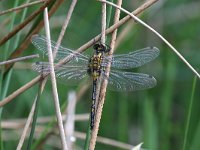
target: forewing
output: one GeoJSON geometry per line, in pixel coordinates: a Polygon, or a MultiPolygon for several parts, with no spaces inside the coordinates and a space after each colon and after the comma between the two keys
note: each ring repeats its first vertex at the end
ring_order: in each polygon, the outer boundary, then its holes
{"type": "MultiPolygon", "coordinates": [[[[79,65],[74,65],[66,64],[60,67],[55,68],[55,71],[56,77],[60,78],[61,81],[67,84],[77,84],[83,79],[87,76],[87,67],[79,65]]],[[[50,71],[50,64],[47,62],[37,62],[33,64],[32,67],[33,70],[38,72],[41,73],[49,73],[50,71]]]]}
{"type": "MultiPolygon", "coordinates": [[[[58,61],[61,60],[70,55],[72,55],[73,52],[75,55],[75,56],[72,61],[69,61],[74,63],[74,61],[77,63],[87,64],[88,62],[88,56],[84,54],[85,55],[78,53],[74,53],[76,52],[70,49],[66,48],[65,48],[61,46],[59,46],[55,59],[58,61]]],[[[32,42],[35,47],[43,52],[44,54],[48,55],[47,46],[48,43],[46,38],[42,36],[38,35],[33,35],[31,39],[32,42]]],[[[50,41],[52,42],[48,44],[51,44],[52,51],[54,52],[56,46],[56,42],[52,41],[50,41]]]]}
{"type": "MultiPolygon", "coordinates": [[[[156,84],[156,79],[154,77],[147,74],[138,73],[128,72],[124,72],[113,70],[111,70],[108,80],[108,88],[114,91],[131,91],[142,90],[154,87],[156,84]]],[[[106,78],[104,74],[102,75],[106,78]]]]}
{"type": "Polygon", "coordinates": [[[112,59],[110,56],[105,57],[104,61],[103,66],[106,66],[111,60],[111,66],[112,68],[121,69],[128,69],[138,67],[143,65],[151,61],[156,58],[159,54],[159,49],[155,47],[149,47],[142,49],[128,53],[129,54],[125,54],[113,55],[112,59]]]}

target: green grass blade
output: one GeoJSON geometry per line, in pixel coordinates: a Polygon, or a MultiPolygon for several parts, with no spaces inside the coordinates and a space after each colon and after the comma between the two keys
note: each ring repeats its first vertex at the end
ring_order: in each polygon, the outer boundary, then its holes
{"type": "Polygon", "coordinates": [[[170,149],[171,145],[170,144],[170,136],[171,136],[169,131],[172,130],[172,123],[170,120],[170,116],[172,115],[172,111],[171,111],[173,106],[173,102],[172,102],[174,90],[175,77],[177,73],[176,70],[177,70],[176,65],[176,58],[168,53],[165,54],[168,59],[167,62],[165,69],[165,71],[163,75],[165,76],[165,81],[164,86],[161,92],[160,105],[160,110],[159,117],[158,117],[160,120],[160,130],[161,134],[160,136],[162,143],[161,148],[162,150],[166,150],[170,149]]]}
{"type": "MultiPolygon", "coordinates": [[[[106,27],[107,29],[110,25],[112,13],[112,8],[114,7],[110,6],[107,5],[108,7],[107,19],[106,23],[107,22],[106,27]]],[[[113,0],[109,1],[113,3],[113,0]]]]}
{"type": "MultiPolygon", "coordinates": [[[[89,123],[88,123],[88,129],[87,128],[86,139],[85,139],[84,150],[88,150],[89,149],[89,142],[90,142],[90,138],[91,138],[91,127],[90,127],[90,121],[89,121],[89,123]]],[[[89,119],[90,120],[90,119],[89,119]]]]}
{"type": "Polygon", "coordinates": [[[194,95],[196,87],[197,78],[195,75],[193,82],[192,88],[190,101],[188,114],[187,119],[185,131],[184,138],[183,146],[183,150],[186,150],[187,144],[188,133],[190,124],[191,117],[192,107],[193,107],[194,95]]]}
{"type": "Polygon", "coordinates": [[[154,107],[153,100],[148,98],[147,96],[144,102],[143,115],[144,122],[143,120],[144,128],[144,147],[146,147],[148,149],[157,150],[158,148],[158,128],[156,116],[154,111],[154,107]]]}
{"type": "Polygon", "coordinates": [[[128,129],[128,121],[129,123],[128,119],[129,115],[128,114],[128,97],[123,95],[118,95],[120,96],[119,101],[118,109],[119,109],[118,126],[118,140],[120,141],[127,142],[128,140],[128,138],[127,133],[129,132],[128,129]]]}
{"type": "Polygon", "coordinates": [[[39,103],[41,94],[42,82],[41,80],[38,88],[38,92],[36,100],[35,108],[33,118],[31,130],[30,135],[28,141],[27,150],[30,150],[32,143],[35,130],[37,118],[39,107],[39,103]]]}

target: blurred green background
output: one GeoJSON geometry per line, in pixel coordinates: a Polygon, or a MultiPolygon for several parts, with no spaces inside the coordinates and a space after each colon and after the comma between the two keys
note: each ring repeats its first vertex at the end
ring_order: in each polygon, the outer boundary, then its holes
{"type": "MultiPolygon", "coordinates": [[[[135,24],[130,21],[121,26],[118,31],[117,45],[115,53],[126,53],[149,46],[154,46],[160,48],[160,56],[153,61],[132,71],[146,73],[152,75],[157,79],[157,86],[148,90],[124,93],[107,91],[103,113],[100,125],[99,136],[105,137],[134,145],[143,143],[142,148],[153,150],[159,150],[184,149],[184,138],[187,138],[185,143],[185,149],[197,150],[200,149],[200,122],[199,118],[200,110],[200,93],[198,93],[200,84],[198,79],[194,82],[195,77],[191,70],[172,52],[172,50],[150,31],[139,24],[135,24]],[[185,136],[187,122],[189,125],[187,137],[185,136]],[[119,38],[126,28],[130,30],[119,38]],[[189,121],[187,120],[189,111],[191,113],[191,117],[189,121]],[[192,101],[193,103],[192,108],[188,109],[192,101]],[[192,99],[192,92],[194,95],[192,99]]],[[[140,17],[143,20],[164,36],[171,44],[175,46],[184,57],[198,70],[200,63],[200,52],[199,48],[200,34],[200,2],[196,0],[167,0],[163,0],[156,3],[146,10],[140,17]]],[[[78,1],[61,45],[72,49],[76,49],[101,32],[101,3],[93,0],[86,1],[78,1]]],[[[40,54],[41,58],[16,63],[12,71],[8,86],[7,96],[17,89],[36,77],[37,73],[31,70],[31,63],[38,61],[42,59],[42,53],[30,44],[29,46],[21,56],[33,54],[40,54]]],[[[4,107],[1,115],[2,121],[13,119],[27,118],[33,102],[38,90],[38,84],[20,95],[13,101],[4,107]]],[[[71,1],[64,1],[50,19],[50,25],[52,40],[56,41],[59,35],[60,31],[71,1]]],[[[55,114],[51,90],[51,85],[49,80],[39,103],[39,111],[38,117],[45,116],[54,116],[55,114]]],[[[12,27],[12,21],[14,27],[23,21],[21,19],[23,11],[16,13],[11,13],[0,16],[1,21],[0,26],[1,30],[0,35],[1,39],[11,31],[12,27]]],[[[2,129],[3,149],[15,149],[20,137],[14,130],[10,130],[2,129]]],[[[76,105],[76,114],[89,113],[91,102],[91,86],[83,95],[76,105]]],[[[83,85],[75,86],[70,86],[58,83],[58,88],[60,104],[66,104],[68,92],[72,90],[79,91],[83,85]]],[[[0,61],[4,61],[15,50],[18,45],[13,44],[16,40],[17,35],[7,42],[11,42],[9,46],[5,44],[0,47],[0,61]]],[[[132,11],[141,5],[145,1],[129,1],[123,1],[123,7],[130,11],[132,11]]],[[[75,131],[87,132],[88,121],[75,122],[75,131]]],[[[34,20],[21,31],[18,44],[24,40],[31,28],[35,20],[34,20]]],[[[0,11],[15,7],[13,2],[9,2],[1,0],[0,11]]],[[[2,77],[2,68],[1,70],[1,99],[3,99],[3,95],[6,83],[6,79],[2,77]]],[[[25,18],[29,16],[34,10],[38,9],[40,5],[36,5],[28,8],[25,18]]],[[[117,149],[114,147],[97,143],[96,149],[117,149]]],[[[82,149],[84,145],[84,140],[77,139],[75,143],[77,149],[82,149]]],[[[58,149],[55,145],[51,146],[45,143],[43,149],[58,149]]],[[[114,8],[113,7],[110,24],[113,23],[114,8]]],[[[86,50],[86,53],[92,54],[92,48],[86,50]]],[[[43,28],[38,34],[45,35],[43,28]]],[[[19,6],[27,1],[19,1],[19,6]]],[[[121,18],[126,15],[121,12],[121,18]]],[[[56,139],[59,144],[59,136],[56,139]]]]}

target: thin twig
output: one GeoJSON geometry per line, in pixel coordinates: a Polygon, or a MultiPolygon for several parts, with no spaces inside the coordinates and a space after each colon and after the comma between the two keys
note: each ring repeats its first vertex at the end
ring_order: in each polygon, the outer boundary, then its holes
{"type": "Polygon", "coordinates": [[[179,58],[183,61],[196,76],[200,79],[200,75],[198,73],[187,61],[178,51],[178,50],[175,49],[166,39],[155,30],[147,24],[137,17],[131,13],[124,9],[114,4],[104,0],[97,0],[101,2],[106,2],[106,3],[115,7],[118,9],[119,9],[129,15],[135,20],[150,30],[158,36],[162,41],[168,45],[179,58]]]}
{"type": "Polygon", "coordinates": [[[30,88],[31,87],[35,85],[40,80],[40,76],[38,76],[32,80],[20,88],[18,89],[10,95],[1,101],[0,102],[0,107],[1,107],[13,100],[14,98],[30,88]]]}
{"type": "Polygon", "coordinates": [[[101,34],[101,43],[105,43],[105,37],[106,33],[105,35],[106,25],[106,3],[102,3],[102,22],[101,27],[102,25],[101,34]]]}
{"type": "Polygon", "coordinates": [[[3,11],[0,12],[0,16],[5,14],[8,13],[22,9],[30,6],[45,2],[47,0],[40,0],[36,1],[24,4],[20,6],[13,8],[3,11]]]}
{"type": "Polygon", "coordinates": [[[67,147],[65,135],[64,129],[62,121],[62,117],[61,114],[59,101],[57,89],[56,79],[54,70],[53,57],[52,51],[50,43],[51,39],[50,41],[50,31],[49,27],[48,12],[47,8],[45,8],[44,13],[44,19],[46,35],[47,39],[47,43],[48,55],[50,67],[50,73],[52,85],[52,89],[54,102],[56,114],[59,130],[59,131],[61,138],[62,148],[65,150],[69,149],[67,147]]]}
{"type": "Polygon", "coordinates": [[[64,23],[63,24],[59,37],[56,43],[56,47],[54,48],[53,53],[54,59],[55,57],[57,52],[62,40],[64,36],[64,34],[71,18],[74,8],[77,2],[77,0],[73,0],[71,4],[68,12],[64,23]]]}
{"type": "Polygon", "coordinates": [[[21,61],[34,58],[38,58],[40,56],[37,54],[33,54],[35,55],[31,55],[17,58],[9,60],[2,62],[0,62],[0,66],[3,65],[13,63],[20,61],[21,61]]]}
{"type": "MultiPolygon", "coordinates": [[[[15,119],[3,120],[1,123],[1,127],[4,129],[18,129],[24,126],[26,121],[27,121],[27,119],[23,119],[19,118],[21,119],[15,119]]],[[[87,121],[89,116],[88,112],[87,114],[76,114],[74,119],[76,120],[74,121],[87,121]]],[[[51,116],[47,117],[38,117],[37,122],[37,123],[41,124],[48,123],[51,121],[53,120],[51,119],[55,116],[51,116]]],[[[67,115],[66,113],[66,115],[62,115],[62,121],[66,121],[67,115]]]]}
{"type": "MultiPolygon", "coordinates": [[[[38,76],[32,80],[17,90],[1,101],[0,102],[0,107],[1,107],[11,101],[16,97],[28,89],[32,86],[34,85],[39,81],[40,77],[41,76],[38,76]]],[[[100,40],[100,34],[94,38],[89,41],[83,45],[78,49],[74,52],[76,53],[80,53],[82,52],[94,44],[94,41],[96,41],[100,40]]],[[[118,28],[130,19],[130,16],[128,15],[122,19],[117,23],[111,26],[111,27],[106,30],[106,34],[108,34],[112,32],[117,28],[118,28]]],[[[157,1],[159,0],[149,0],[142,5],[133,12],[134,15],[138,15],[139,14],[149,7],[157,1]]],[[[61,66],[69,61],[70,61],[71,55],[58,62],[60,63],[57,64],[61,66]]]]}
{"type": "MultiPolygon", "coordinates": [[[[108,145],[119,148],[124,149],[130,150],[131,149],[135,148],[135,146],[125,143],[117,141],[112,139],[99,136],[97,138],[97,142],[100,143],[108,145]]],[[[74,137],[81,139],[85,139],[86,135],[85,133],[77,132],[77,130],[74,134],[74,137]]]]}
{"type": "Polygon", "coordinates": [[[48,6],[51,1],[52,0],[49,0],[45,2],[44,5],[43,5],[36,11],[28,17],[25,21],[20,24],[12,31],[5,36],[4,37],[4,38],[0,40],[0,46],[2,45],[12,37],[23,28],[29,23],[30,23],[30,21],[34,19],[40,12],[44,10],[44,8],[48,6]]]}
{"type": "Polygon", "coordinates": [[[27,119],[27,121],[25,125],[24,129],[21,135],[21,137],[18,144],[17,149],[17,150],[21,150],[22,148],[22,146],[24,142],[26,136],[30,125],[32,121],[33,116],[35,108],[35,104],[36,104],[37,97],[36,97],[31,109],[31,110],[27,119]]]}

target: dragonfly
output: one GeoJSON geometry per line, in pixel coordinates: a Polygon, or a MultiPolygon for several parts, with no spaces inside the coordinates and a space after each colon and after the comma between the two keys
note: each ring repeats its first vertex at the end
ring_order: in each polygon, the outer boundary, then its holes
{"type": "MultiPolygon", "coordinates": [[[[73,57],[71,61],[61,66],[55,68],[55,72],[56,76],[62,80],[62,81],[73,85],[77,84],[82,80],[87,78],[92,79],[92,100],[90,120],[90,128],[93,129],[94,125],[96,109],[96,104],[97,84],[99,80],[104,79],[108,80],[108,89],[125,92],[126,91],[132,91],[148,89],[154,87],[156,84],[156,80],[153,76],[146,74],[142,73],[138,73],[127,71],[126,70],[134,68],[139,67],[155,59],[159,54],[159,49],[155,47],[147,47],[139,50],[128,52],[130,53],[124,54],[108,55],[110,48],[106,45],[99,43],[93,44],[94,53],[91,57],[86,54],[82,53],[76,53],[75,57],[73,57]],[[111,69],[108,77],[105,70],[105,69],[111,63],[111,69]]],[[[31,39],[34,46],[41,51],[46,55],[48,55],[47,44],[51,45],[52,50],[54,50],[56,46],[56,42],[52,41],[49,44],[45,37],[38,35],[34,35],[31,39]]],[[[70,49],[59,46],[57,53],[55,57],[55,62],[59,61],[65,58],[70,55],[74,54],[75,51],[70,49]]],[[[40,73],[50,73],[50,64],[47,62],[37,62],[32,65],[32,69],[40,73]]]]}

